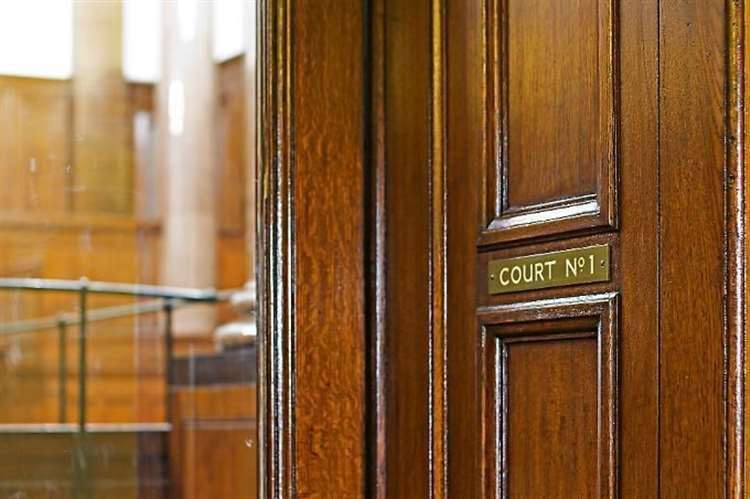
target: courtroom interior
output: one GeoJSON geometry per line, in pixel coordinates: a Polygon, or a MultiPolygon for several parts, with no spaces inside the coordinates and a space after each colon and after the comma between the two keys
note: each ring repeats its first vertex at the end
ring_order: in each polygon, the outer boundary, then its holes
{"type": "Polygon", "coordinates": [[[178,2],[42,0],[0,3],[0,269],[0,497],[38,498],[255,498],[257,493],[255,266],[254,32],[255,1],[178,2]]]}

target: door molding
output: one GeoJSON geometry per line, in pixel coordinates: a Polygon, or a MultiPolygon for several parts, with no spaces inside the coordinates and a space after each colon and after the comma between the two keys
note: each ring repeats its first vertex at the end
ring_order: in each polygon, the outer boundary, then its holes
{"type": "Polygon", "coordinates": [[[524,168],[512,163],[510,152],[512,142],[521,141],[511,129],[509,87],[509,61],[511,48],[508,37],[509,0],[486,0],[483,14],[486,31],[483,57],[490,62],[484,67],[487,134],[487,162],[485,214],[487,219],[480,236],[480,246],[498,245],[569,232],[611,231],[617,229],[618,167],[619,159],[618,142],[619,124],[621,117],[617,86],[620,55],[617,24],[618,0],[601,2],[597,20],[597,63],[596,68],[598,97],[595,112],[597,133],[594,143],[595,177],[593,190],[575,195],[563,195],[533,203],[516,205],[512,202],[509,191],[518,187],[510,181],[510,168],[524,168]]]}
{"type": "MultiPolygon", "coordinates": [[[[484,382],[482,406],[484,410],[481,433],[485,436],[483,455],[487,456],[484,463],[487,497],[508,498],[508,481],[514,478],[508,474],[509,452],[509,386],[514,375],[509,368],[510,348],[528,345],[592,342],[596,360],[595,378],[587,381],[596,393],[597,403],[593,409],[597,414],[590,432],[596,434],[598,460],[596,496],[604,498],[618,498],[617,485],[618,446],[617,397],[618,293],[610,293],[541,300],[482,307],[478,310],[481,369],[479,376],[484,382]]],[[[575,379],[582,385],[587,380],[575,379]]]]}

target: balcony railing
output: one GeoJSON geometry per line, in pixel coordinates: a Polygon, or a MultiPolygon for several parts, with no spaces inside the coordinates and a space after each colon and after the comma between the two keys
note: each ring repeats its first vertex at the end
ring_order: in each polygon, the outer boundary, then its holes
{"type": "MultiPolygon", "coordinates": [[[[66,349],[68,329],[78,326],[78,413],[77,430],[81,445],[81,468],[76,473],[81,481],[76,490],[86,489],[87,477],[85,437],[87,430],[87,411],[86,402],[87,380],[87,349],[88,327],[90,323],[150,313],[163,313],[165,372],[167,387],[171,381],[174,350],[173,325],[173,312],[177,309],[198,304],[213,304],[229,301],[236,290],[201,289],[92,281],[85,278],[69,280],[23,278],[0,278],[0,291],[18,290],[30,292],[53,292],[74,293],[78,294],[78,311],[0,324],[0,336],[19,335],[46,330],[56,330],[58,334],[58,417],[60,425],[67,425],[67,388],[68,362],[66,349]],[[91,294],[106,295],[118,295],[152,299],[128,305],[113,306],[89,310],[88,299],[91,294]]],[[[166,389],[165,412],[167,423],[170,419],[169,390],[166,389]]]]}
{"type": "MultiPolygon", "coordinates": [[[[78,294],[78,313],[63,313],[52,316],[0,324],[0,336],[16,335],[55,328],[58,332],[59,423],[67,423],[67,357],[66,348],[68,327],[78,326],[78,347],[79,351],[78,366],[78,427],[81,434],[85,433],[87,420],[86,408],[87,368],[86,353],[88,325],[95,322],[159,312],[164,312],[165,370],[167,384],[171,378],[171,367],[173,356],[173,337],[172,316],[175,309],[202,303],[216,303],[228,301],[237,290],[217,290],[93,281],[83,278],[75,280],[40,279],[32,278],[0,278],[0,290],[20,290],[38,292],[61,292],[78,294]],[[117,295],[156,299],[130,305],[106,307],[88,311],[88,297],[92,294],[117,295]]],[[[165,410],[169,410],[168,399],[165,410]]]]}

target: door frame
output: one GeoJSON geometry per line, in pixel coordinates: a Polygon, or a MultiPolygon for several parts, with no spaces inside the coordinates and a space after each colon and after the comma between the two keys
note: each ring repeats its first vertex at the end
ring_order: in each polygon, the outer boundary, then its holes
{"type": "Polygon", "coordinates": [[[366,494],[367,317],[367,237],[366,160],[369,139],[366,135],[366,4],[362,2],[296,2],[292,0],[259,1],[259,129],[259,314],[261,346],[259,350],[261,497],[332,496],[362,496],[366,494]]]}

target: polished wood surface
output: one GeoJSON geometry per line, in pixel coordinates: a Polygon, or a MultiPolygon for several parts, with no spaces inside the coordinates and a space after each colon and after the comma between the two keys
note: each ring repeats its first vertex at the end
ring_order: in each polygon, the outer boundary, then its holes
{"type": "Polygon", "coordinates": [[[423,187],[430,184],[430,123],[424,119],[430,113],[429,72],[412,73],[412,67],[430,67],[430,28],[429,1],[423,0],[416,3],[383,2],[386,46],[383,64],[388,68],[385,73],[384,92],[389,98],[384,100],[384,161],[380,174],[386,193],[383,224],[386,232],[400,235],[386,239],[384,252],[385,332],[384,344],[385,350],[385,444],[386,480],[383,492],[386,497],[428,496],[431,490],[429,448],[431,442],[430,427],[423,423],[430,418],[430,392],[425,389],[430,383],[431,280],[425,276],[430,275],[431,200],[430,191],[423,187]],[[410,51],[398,50],[404,46],[413,47],[410,51]]]}
{"type": "Polygon", "coordinates": [[[319,495],[359,497],[364,494],[365,478],[364,469],[365,433],[361,423],[365,414],[365,323],[364,318],[365,262],[364,258],[365,224],[364,185],[365,173],[363,104],[364,100],[363,33],[365,11],[362,4],[321,1],[296,10],[291,20],[295,41],[293,66],[295,87],[292,94],[295,117],[292,139],[295,145],[294,161],[295,263],[297,275],[305,276],[295,294],[295,418],[299,452],[295,459],[297,492],[300,496],[319,495]]]}
{"type": "Polygon", "coordinates": [[[727,488],[721,475],[728,471],[723,441],[727,407],[724,393],[725,345],[724,332],[725,248],[725,209],[726,155],[725,134],[727,59],[726,33],[727,13],[723,2],[691,2],[691,10],[676,2],[666,2],[662,12],[660,80],[660,257],[660,415],[660,490],[663,497],[700,495],[704,497],[723,497],[727,488]],[[684,480],[690,476],[702,476],[701,480],[684,480]]]}
{"type": "MultiPolygon", "coordinates": [[[[413,12],[396,0],[376,3],[384,28],[374,19],[374,60],[385,84],[375,79],[374,128],[384,160],[376,165],[385,180],[373,183],[376,220],[387,228],[372,234],[384,249],[382,262],[384,303],[376,308],[383,320],[381,364],[387,366],[383,391],[374,400],[386,447],[374,456],[386,462],[370,472],[377,492],[407,498],[411,487],[440,498],[439,469],[447,465],[447,493],[456,497],[719,497],[744,497],[744,359],[744,224],[742,175],[745,167],[732,136],[743,127],[740,117],[744,96],[738,86],[743,60],[743,2],[557,2],[438,2],[437,18],[413,12]],[[543,303],[561,305],[594,296],[612,296],[618,332],[609,361],[593,360],[592,340],[605,332],[597,327],[574,339],[553,339],[567,319],[547,331],[544,341],[505,343],[506,358],[494,356],[496,335],[483,316],[513,309],[539,310],[543,303]],[[493,296],[487,293],[486,265],[489,260],[592,245],[609,244],[612,252],[611,282],[493,296]],[[425,296],[440,258],[424,232],[428,223],[433,234],[447,234],[447,308],[440,308],[440,292],[425,296]],[[425,374],[441,361],[441,350],[423,343],[436,340],[434,324],[422,314],[444,311],[447,325],[447,379],[425,374]],[[433,406],[435,387],[447,396],[447,464],[438,450],[440,407],[433,406]],[[393,450],[387,436],[421,426],[431,428],[425,439],[411,434],[409,451],[393,450]],[[495,382],[497,364],[506,366],[509,413],[503,416],[495,382]],[[445,192],[429,173],[437,149],[446,155],[445,192]],[[602,393],[602,377],[591,370],[609,368],[611,385],[602,393]],[[400,467],[405,452],[415,455],[407,472],[400,467]],[[419,333],[401,328],[401,320],[420,325],[419,333]],[[609,410],[607,423],[590,419],[609,410]],[[401,60],[410,62],[410,72],[399,69],[401,60]],[[445,225],[441,225],[441,199],[445,204],[445,225]],[[429,131],[444,122],[444,134],[429,131]],[[401,182],[388,184],[388,173],[401,182]],[[554,426],[558,417],[569,426],[554,426]]],[[[532,313],[509,322],[527,335],[547,318],[532,313]]]]}
{"type": "Polygon", "coordinates": [[[366,119],[364,112],[366,95],[365,35],[366,7],[360,2],[325,1],[298,3],[268,1],[261,5],[261,50],[265,63],[261,79],[261,207],[260,312],[263,338],[267,339],[261,358],[261,380],[265,412],[261,412],[261,446],[265,451],[263,497],[364,497],[366,492],[366,384],[367,330],[365,294],[367,288],[366,277],[366,119]]]}
{"type": "Polygon", "coordinates": [[[486,198],[469,179],[478,179],[487,172],[485,167],[487,148],[483,129],[486,125],[483,74],[485,45],[482,18],[486,6],[479,2],[472,3],[448,1],[445,8],[445,37],[447,41],[446,58],[450,63],[446,68],[446,120],[449,124],[445,138],[446,158],[446,182],[451,201],[447,203],[445,224],[450,231],[447,241],[447,299],[450,311],[447,315],[447,369],[450,388],[447,392],[448,453],[447,466],[448,479],[447,497],[481,497],[484,471],[481,458],[481,450],[476,442],[482,410],[478,397],[481,388],[476,374],[480,365],[480,356],[472,333],[476,330],[476,284],[480,274],[475,263],[476,253],[476,233],[486,220],[486,198]]]}
{"type": "Polygon", "coordinates": [[[619,111],[615,81],[620,56],[616,36],[616,6],[611,2],[574,1],[562,5],[539,2],[511,2],[489,1],[484,3],[482,51],[486,65],[478,82],[483,92],[486,125],[484,143],[488,160],[485,181],[485,229],[481,235],[481,244],[488,245],[583,230],[615,228],[617,224],[617,204],[616,173],[619,157],[617,148],[619,111]]]}
{"type": "Polygon", "coordinates": [[[544,497],[596,497],[596,483],[589,478],[597,474],[597,443],[596,420],[597,394],[595,389],[596,371],[596,342],[593,337],[583,338],[512,343],[507,348],[497,344],[496,356],[507,356],[507,402],[509,406],[506,423],[511,434],[507,443],[508,480],[506,495],[513,498],[544,497]],[[552,481],[551,476],[561,479],[552,481]],[[529,395],[538,392],[538,397],[529,395]]]}
{"type": "Polygon", "coordinates": [[[616,497],[617,450],[618,446],[616,398],[617,391],[618,296],[612,292],[562,299],[548,299],[480,308],[478,312],[484,343],[482,347],[484,357],[480,373],[485,385],[483,433],[486,471],[485,495],[491,497],[616,497]]]}
{"type": "MultiPolygon", "coordinates": [[[[598,67],[599,37],[608,32],[606,3],[595,0],[579,0],[562,4],[538,0],[509,0],[497,14],[502,41],[498,40],[503,64],[499,65],[496,78],[507,93],[497,105],[500,111],[503,129],[498,136],[507,141],[507,149],[502,148],[503,160],[507,162],[506,173],[500,180],[507,183],[507,206],[518,208],[550,201],[593,193],[597,185],[598,161],[608,160],[597,141],[600,136],[599,122],[600,110],[608,106],[598,98],[597,88],[610,71],[608,67],[598,67]],[[600,21],[599,8],[604,11],[600,21]]],[[[602,116],[611,120],[605,111],[602,116]]]]}

